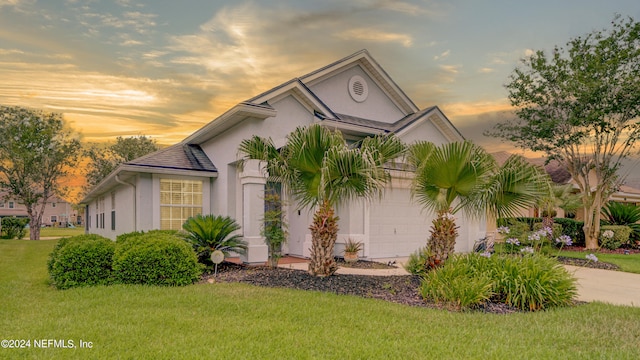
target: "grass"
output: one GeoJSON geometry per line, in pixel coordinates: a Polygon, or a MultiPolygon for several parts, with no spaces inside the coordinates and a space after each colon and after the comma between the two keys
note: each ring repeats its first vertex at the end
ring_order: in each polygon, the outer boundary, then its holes
{"type": "MultiPolygon", "coordinates": [[[[41,238],[56,237],[69,237],[84,234],[85,232],[84,227],[80,226],[75,228],[61,228],[51,227],[41,228],[40,233],[41,238]]],[[[29,239],[29,232],[27,229],[24,239],[29,239]]]]}
{"type": "MultiPolygon", "coordinates": [[[[598,258],[599,261],[614,264],[620,267],[621,270],[627,272],[640,274],[640,254],[632,254],[630,255],[618,254],[600,253],[596,252],[595,254],[598,258]]],[[[558,256],[562,256],[574,258],[585,259],[585,255],[589,254],[585,252],[561,251],[558,256]]]]}
{"type": "Polygon", "coordinates": [[[473,313],[452,313],[440,310],[409,307],[377,300],[323,293],[255,287],[243,284],[210,284],[171,288],[140,286],[89,287],[60,291],[49,287],[46,270],[46,260],[56,241],[33,242],[0,239],[0,339],[32,339],[32,347],[25,349],[0,348],[0,358],[125,358],[146,359],[208,358],[376,359],[395,358],[412,359],[435,358],[460,359],[497,358],[526,359],[534,358],[555,359],[639,359],[640,308],[621,307],[596,303],[542,312],[505,315],[473,313]],[[92,342],[92,348],[33,348],[33,339],[73,340],[78,347],[80,340],[92,342]]]}

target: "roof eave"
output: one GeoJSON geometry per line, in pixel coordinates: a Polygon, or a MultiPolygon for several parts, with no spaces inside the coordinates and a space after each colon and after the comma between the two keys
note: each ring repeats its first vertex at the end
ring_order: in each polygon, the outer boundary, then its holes
{"type": "Polygon", "coordinates": [[[217,178],[219,173],[216,171],[212,171],[185,169],[144,165],[121,164],[110,174],[98,184],[88,193],[84,197],[78,204],[87,204],[99,196],[100,196],[114,188],[117,184],[121,183],[118,178],[119,176],[134,175],[140,173],[148,173],[164,175],[177,175],[198,177],[217,178]]]}
{"type": "Polygon", "coordinates": [[[387,133],[387,131],[371,127],[353,124],[346,123],[334,120],[329,119],[326,119],[319,121],[319,125],[332,129],[337,129],[345,134],[361,136],[367,136],[378,135],[387,133]]]}

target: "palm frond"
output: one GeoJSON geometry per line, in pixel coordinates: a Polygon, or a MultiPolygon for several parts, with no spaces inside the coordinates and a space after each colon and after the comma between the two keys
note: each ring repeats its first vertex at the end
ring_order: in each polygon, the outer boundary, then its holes
{"type": "Polygon", "coordinates": [[[449,210],[457,199],[459,204],[452,210],[455,212],[466,207],[469,198],[474,195],[478,188],[488,177],[495,168],[495,161],[480,147],[470,142],[457,142],[442,145],[438,147],[428,143],[418,143],[412,146],[409,152],[408,161],[416,166],[416,174],[412,186],[414,198],[427,209],[435,212],[449,210]]]}
{"type": "Polygon", "coordinates": [[[497,217],[508,217],[517,216],[520,210],[530,208],[536,204],[539,198],[548,194],[549,188],[549,176],[539,167],[529,163],[522,157],[517,155],[512,155],[498,170],[489,180],[478,198],[475,199],[476,209],[485,208],[485,210],[497,217]]]}
{"type": "Polygon", "coordinates": [[[269,175],[271,181],[278,181],[282,175],[283,161],[282,157],[280,153],[273,143],[272,139],[268,138],[263,138],[254,134],[252,138],[243,140],[240,144],[238,152],[242,155],[242,157],[239,162],[238,167],[242,170],[247,159],[251,159],[264,161],[266,165],[266,169],[269,175]]]}

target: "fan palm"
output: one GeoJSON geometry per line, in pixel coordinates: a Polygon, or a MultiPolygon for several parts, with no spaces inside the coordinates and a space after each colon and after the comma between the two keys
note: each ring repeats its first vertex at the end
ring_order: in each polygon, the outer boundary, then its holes
{"type": "Polygon", "coordinates": [[[239,234],[232,234],[241,228],[234,219],[227,217],[210,215],[203,215],[199,214],[186,220],[182,227],[186,232],[183,236],[193,247],[197,254],[200,262],[206,263],[210,263],[211,252],[217,250],[222,251],[227,257],[232,252],[240,254],[244,254],[247,248],[247,244],[239,234]]]}
{"type": "Polygon", "coordinates": [[[542,210],[543,222],[544,227],[553,228],[555,212],[555,208],[560,208],[567,212],[574,212],[581,206],[580,195],[573,193],[573,186],[569,184],[560,185],[556,184],[550,184],[549,193],[539,199],[537,204],[538,208],[542,210]]]}
{"type": "Polygon", "coordinates": [[[537,167],[525,161],[522,157],[513,155],[500,167],[492,156],[480,147],[469,141],[444,144],[439,147],[429,142],[419,142],[411,145],[406,161],[415,168],[415,175],[412,186],[412,193],[415,199],[427,209],[436,213],[437,217],[433,220],[430,237],[426,249],[432,254],[431,265],[437,265],[446,260],[453,251],[457,235],[457,228],[453,214],[462,211],[471,217],[479,217],[490,214],[496,217],[514,216],[517,210],[535,205],[537,198],[548,192],[548,176],[537,167]]]}
{"type": "Polygon", "coordinates": [[[312,275],[323,276],[332,275],[337,268],[333,255],[333,251],[338,232],[338,218],[333,207],[340,202],[362,197],[370,198],[380,193],[390,176],[383,165],[401,155],[405,147],[396,136],[378,136],[366,139],[349,147],[340,132],[333,131],[316,124],[308,127],[300,127],[287,136],[287,144],[278,151],[271,140],[255,136],[242,142],[239,150],[246,158],[264,160],[271,181],[281,182],[299,206],[316,208],[311,228],[312,242],[309,270],[312,275]]]}

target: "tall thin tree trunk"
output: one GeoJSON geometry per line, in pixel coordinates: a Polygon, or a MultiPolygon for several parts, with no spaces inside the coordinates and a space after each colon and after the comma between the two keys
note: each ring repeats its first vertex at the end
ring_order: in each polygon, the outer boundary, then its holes
{"type": "Polygon", "coordinates": [[[312,275],[319,276],[329,276],[335,273],[337,269],[337,265],[335,261],[333,253],[335,243],[337,239],[338,230],[338,226],[337,222],[339,218],[335,214],[334,210],[327,201],[323,201],[315,213],[313,222],[310,227],[312,238],[311,259],[309,265],[309,271],[312,275]]]}
{"type": "Polygon", "coordinates": [[[600,194],[595,194],[594,196],[595,198],[590,206],[589,206],[587,215],[585,213],[585,223],[584,227],[585,237],[585,245],[586,249],[594,250],[599,248],[598,240],[600,229],[600,215],[601,207],[600,194]]]}

